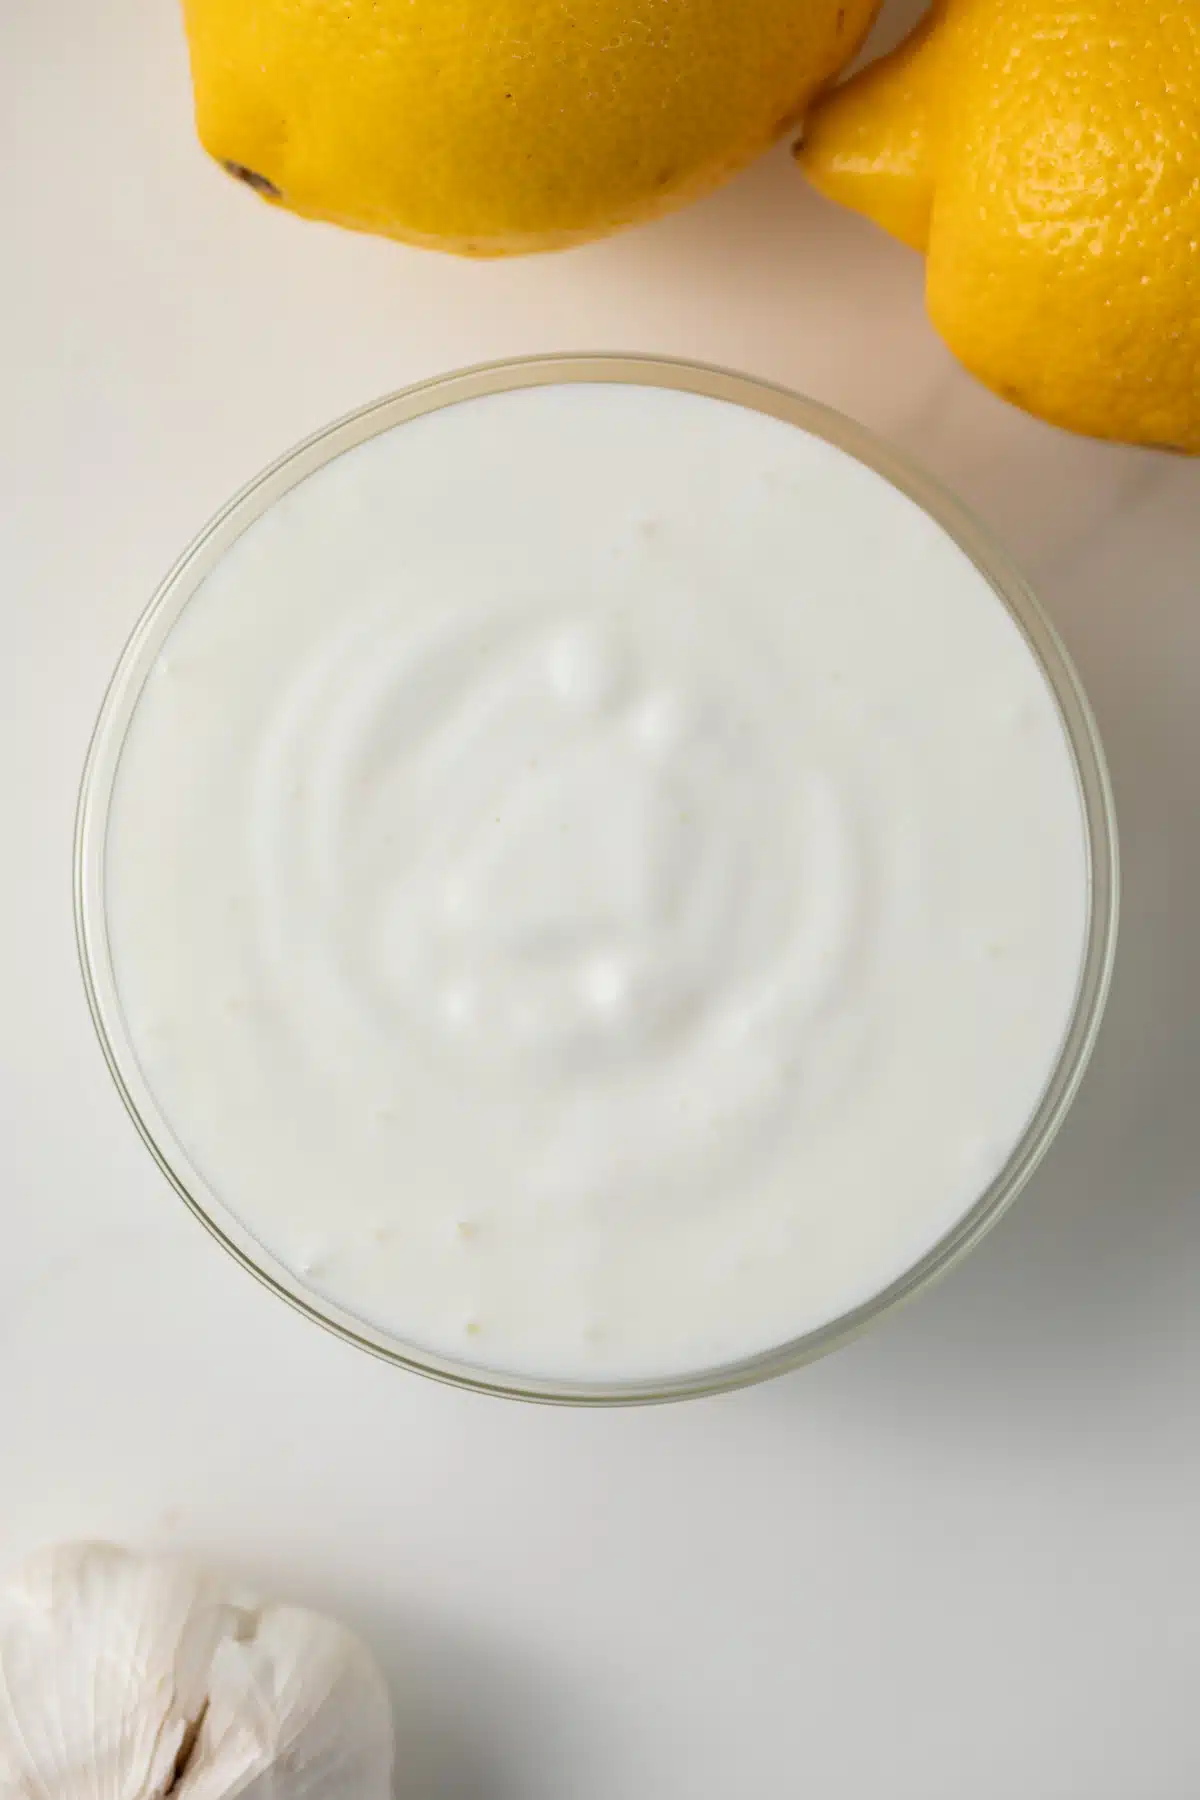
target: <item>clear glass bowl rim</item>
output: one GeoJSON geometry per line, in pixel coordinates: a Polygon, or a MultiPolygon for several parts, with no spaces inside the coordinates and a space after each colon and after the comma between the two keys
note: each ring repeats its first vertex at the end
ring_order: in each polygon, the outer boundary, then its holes
{"type": "Polygon", "coordinates": [[[347,1341],[399,1367],[467,1389],[515,1399],[581,1405],[631,1405],[713,1395],[768,1379],[830,1353],[926,1289],[971,1250],[1014,1201],[1045,1155],[1078,1090],[1100,1027],[1115,957],[1119,895],[1117,832],[1111,788],[1098,730],[1080,680],[1054,628],[1025,582],[973,515],[943,487],[887,443],[839,412],[781,387],[725,369],[680,360],[620,354],[559,354],[485,364],[433,378],[357,409],[295,446],[254,479],[214,517],[169,571],[134,628],[107,689],[86,759],[77,812],[74,859],[75,924],[81,967],[91,1014],[111,1074],[137,1129],[172,1186],[210,1233],[260,1282],[304,1315],[347,1341]],[[506,1374],[431,1353],[374,1327],[305,1288],[226,1208],[178,1146],[141,1073],[122,1020],[108,945],[104,905],[104,853],[109,802],[129,720],[161,642],[200,583],[237,537],[283,494],[330,460],[376,435],[441,407],[512,389],[583,381],[667,387],[739,404],[798,426],[862,461],[932,516],[969,556],[1014,619],[1054,691],[1075,759],[1089,858],[1089,918],[1085,951],[1071,1022],[1039,1103],[1001,1173],[925,1256],[874,1297],[809,1333],[741,1361],[670,1378],[594,1383],[506,1374]]]}

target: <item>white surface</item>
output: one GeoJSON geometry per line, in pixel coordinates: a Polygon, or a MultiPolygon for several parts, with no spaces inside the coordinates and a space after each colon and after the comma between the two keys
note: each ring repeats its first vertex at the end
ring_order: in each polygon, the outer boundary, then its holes
{"type": "Polygon", "coordinates": [[[415,1800],[720,1800],[758,1793],[887,1800],[1117,1800],[1188,1793],[1200,1769],[1196,1720],[1200,1339],[1200,958],[1198,465],[1069,439],[1006,408],[953,367],[922,319],[918,260],[812,197],[779,156],[712,201],[656,228],[556,260],[476,268],[292,222],[221,179],[193,147],[179,25],[168,0],[6,0],[0,12],[0,180],[3,436],[0,976],[0,1179],[6,1228],[0,1274],[0,1562],[54,1536],[99,1532],[222,1555],[261,1586],[342,1612],[375,1642],[395,1680],[415,1800]],[[974,503],[1038,583],[1089,684],[1108,743],[1125,835],[1125,934],[1109,1021],[1075,1116],[1027,1197],[969,1263],[906,1315],[820,1366],[743,1396],[630,1415],[528,1410],[444,1391],[367,1361],[276,1304],[209,1242],[168,1191],[125,1118],[93,1041],[74,962],[68,873],[75,784],[100,692],[134,617],[171,558],[228,492],[299,435],[386,389],[471,359],[558,347],[651,349],[718,360],[813,391],[893,436],[974,503]]]}
{"type": "Polygon", "coordinates": [[[592,1382],[697,1375],[779,1347],[868,1303],[931,1252],[996,1178],[1036,1112],[1068,1034],[1086,945],[1088,857],[1078,775],[1053,691],[1020,630],[962,548],[913,501],[830,443],[746,406],[650,386],[574,383],[493,394],[420,417],[348,450],[290,490],[239,536],[193,594],[175,593],[115,698],[134,705],[113,785],[96,784],[94,956],[111,944],[117,1053],[135,1096],[150,1088],[149,1126],[190,1193],[212,1195],[308,1288],[403,1341],[499,1374],[592,1382]]]}

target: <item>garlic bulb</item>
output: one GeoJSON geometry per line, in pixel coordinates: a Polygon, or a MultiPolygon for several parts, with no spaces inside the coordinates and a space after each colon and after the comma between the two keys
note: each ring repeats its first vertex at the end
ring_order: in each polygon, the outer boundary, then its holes
{"type": "Polygon", "coordinates": [[[29,1562],[5,1597],[0,1625],[0,1800],[248,1800],[390,1800],[393,1739],[389,1702],[382,1678],[365,1647],[339,1624],[298,1608],[267,1604],[230,1588],[182,1559],[141,1557],[112,1546],[80,1543],[46,1551],[29,1562]]]}

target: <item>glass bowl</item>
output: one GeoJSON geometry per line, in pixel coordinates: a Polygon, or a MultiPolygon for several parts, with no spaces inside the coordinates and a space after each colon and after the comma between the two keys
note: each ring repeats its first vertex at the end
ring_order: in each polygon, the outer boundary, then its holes
{"type": "Polygon", "coordinates": [[[782,389],[721,369],[651,358],[566,355],[482,366],[429,381],[363,408],[313,436],[277,461],[222,510],[178,561],[146,608],[125,649],[103,703],[85,766],[77,817],[74,872],[77,940],[88,1001],[106,1060],[130,1115],[166,1177],[209,1232],[264,1285],[318,1324],[400,1367],[474,1390],[526,1400],[591,1405],[635,1404],[710,1395],[764,1380],[829,1353],[928,1287],[971,1249],[1014,1201],[1043,1158],[1079,1087],[1100,1024],[1113,965],[1118,905],[1118,860],[1112,796],[1096,726],[1082,687],[1057,634],[1024,582],[970,514],[942,488],[869,432],[834,411],[782,389]],[[740,405],[795,425],[858,459],[914,501],[944,529],[983,574],[1019,627],[1055,695],[1075,762],[1089,858],[1089,911],[1085,951],[1070,1025],[1040,1100],[1000,1174],[927,1254],[874,1297],[815,1330],[742,1361],[666,1379],[596,1383],[511,1376],[425,1351],[406,1343],[309,1290],[235,1217],[188,1159],[141,1073],[119,1005],[106,928],[104,869],[108,812],[124,738],[144,681],[182,608],[235,539],[284,493],[342,452],[425,413],[503,390],[584,381],[676,388],[740,405]]]}

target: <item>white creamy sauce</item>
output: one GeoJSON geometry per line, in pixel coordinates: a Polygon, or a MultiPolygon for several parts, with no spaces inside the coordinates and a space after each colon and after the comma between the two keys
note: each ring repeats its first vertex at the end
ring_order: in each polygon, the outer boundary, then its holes
{"type": "Polygon", "coordinates": [[[921,1257],[997,1176],[1033,1112],[1061,1048],[1079,979],[1089,905],[1086,843],[1074,764],[1047,680],[986,580],[936,524],[874,473],[796,428],[721,402],[653,388],[566,384],[461,403],[375,438],[309,477],[246,531],[183,610],[138,701],[118,774],[107,841],[106,902],[118,992],[143,1075],[183,1151],[216,1195],[309,1287],[412,1344],[501,1371],[584,1379],[660,1377],[728,1362],[798,1336],[873,1295],[921,1257]]]}

